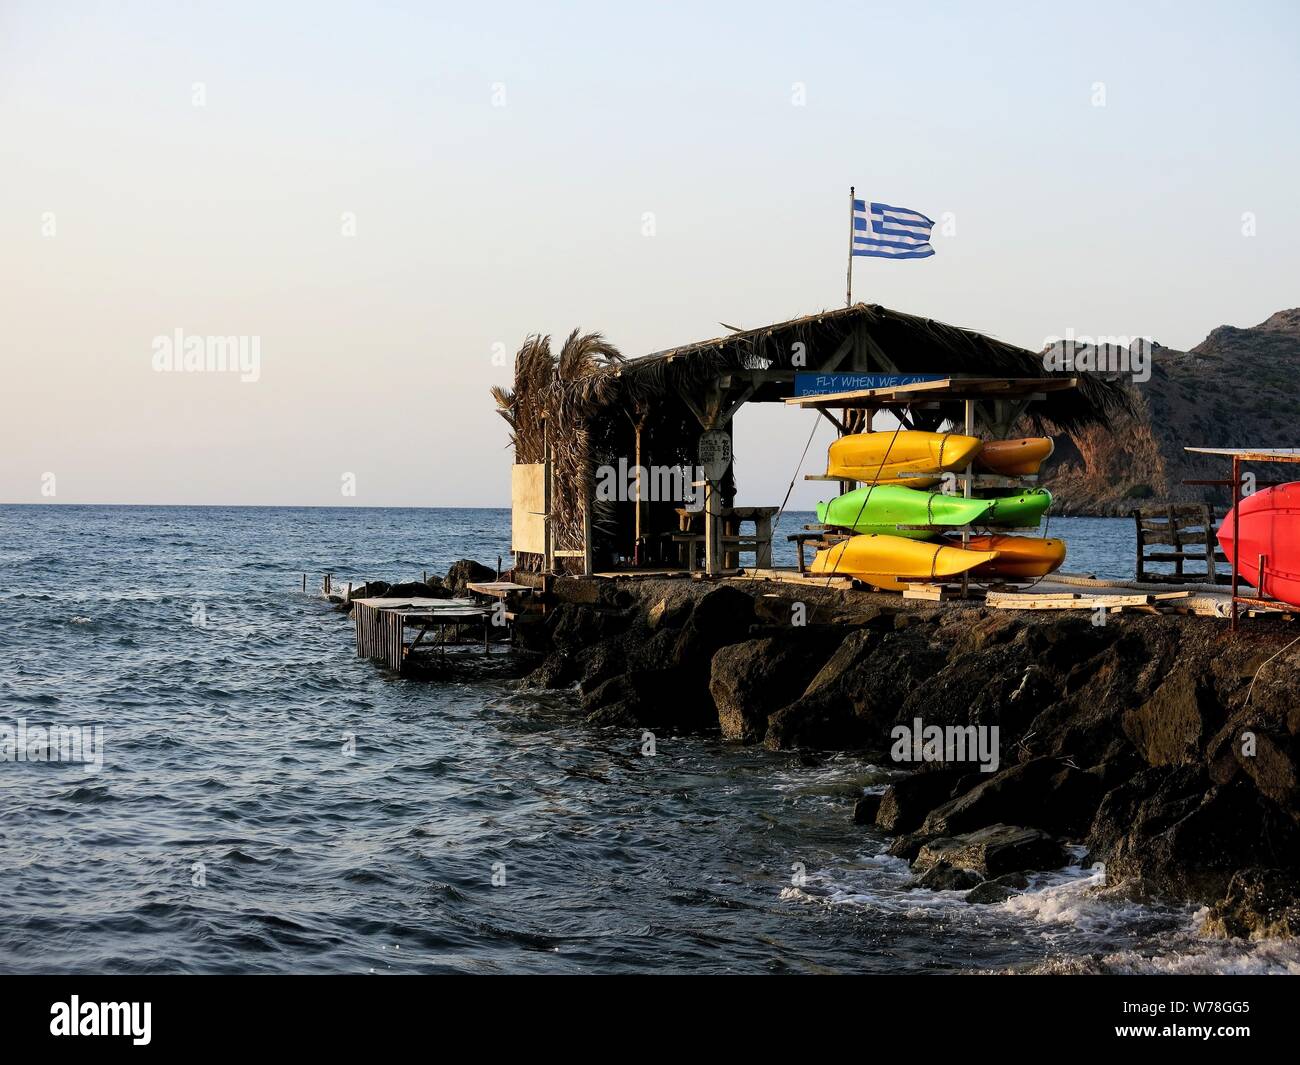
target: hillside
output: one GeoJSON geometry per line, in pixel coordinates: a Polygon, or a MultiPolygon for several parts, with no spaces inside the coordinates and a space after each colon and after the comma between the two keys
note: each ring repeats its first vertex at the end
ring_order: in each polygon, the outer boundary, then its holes
{"type": "MultiPolygon", "coordinates": [[[[1300,307],[1277,312],[1266,321],[1250,328],[1220,326],[1188,352],[1155,345],[1149,381],[1133,384],[1135,416],[1121,418],[1112,426],[1056,435],[1057,451],[1044,470],[1044,481],[1056,495],[1056,514],[1124,515],[1143,502],[1180,501],[1226,503],[1226,489],[1183,485],[1183,480],[1230,477],[1230,467],[1225,460],[1187,454],[1183,446],[1300,447],[1300,307]]],[[[1300,479],[1296,466],[1261,468],[1262,479],[1300,479]]]]}

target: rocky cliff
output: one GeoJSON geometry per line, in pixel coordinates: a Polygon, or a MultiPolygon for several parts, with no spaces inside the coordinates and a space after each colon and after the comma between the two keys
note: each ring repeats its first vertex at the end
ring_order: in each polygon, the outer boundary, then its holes
{"type": "MultiPolygon", "coordinates": [[[[1182,484],[1185,480],[1229,478],[1230,468],[1225,460],[1187,454],[1185,446],[1232,447],[1300,447],[1300,307],[1277,312],[1264,322],[1249,328],[1221,326],[1188,352],[1154,344],[1150,379],[1132,385],[1135,413],[1104,429],[1096,428],[1056,436],[1057,451],[1044,470],[1044,482],[1056,495],[1055,514],[1125,515],[1142,502],[1171,501],[1226,503],[1226,489],[1182,484]]],[[[1300,477],[1294,467],[1258,467],[1256,473],[1265,479],[1290,480],[1300,477]]]]}

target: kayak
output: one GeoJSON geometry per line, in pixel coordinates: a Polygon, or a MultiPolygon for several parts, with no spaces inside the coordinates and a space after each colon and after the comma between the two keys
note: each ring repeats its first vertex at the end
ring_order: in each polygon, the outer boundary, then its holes
{"type": "MultiPolygon", "coordinates": [[[[981,552],[994,552],[997,556],[994,560],[982,563],[969,571],[972,577],[1006,577],[1029,578],[1042,577],[1059,569],[1066,559],[1066,544],[1059,539],[993,534],[980,534],[969,537],[969,550],[981,552]]],[[[944,539],[951,546],[957,546],[961,541],[950,535],[944,539]]]]}
{"type": "Polygon", "coordinates": [[[897,525],[928,525],[959,526],[980,522],[996,501],[984,499],[969,499],[894,485],[878,484],[845,493],[830,501],[817,503],[818,522],[866,534],[875,533],[891,534],[910,539],[930,539],[935,531],[923,529],[898,529],[897,525]]]}
{"type": "Polygon", "coordinates": [[[981,471],[1008,476],[1022,476],[1038,474],[1041,464],[1054,452],[1054,443],[1050,437],[1035,437],[1005,440],[985,441],[975,461],[976,468],[981,471]]]}
{"type": "Polygon", "coordinates": [[[1012,528],[1036,528],[1040,523],[1042,516],[1051,504],[1052,496],[1048,490],[1040,488],[1032,488],[1016,494],[985,500],[990,506],[982,524],[1012,528]]]}
{"type": "Polygon", "coordinates": [[[959,575],[980,564],[994,561],[998,556],[996,551],[965,550],[940,543],[925,543],[895,535],[868,534],[854,536],[848,540],[817,552],[811,564],[811,573],[821,575],[851,576],[883,588],[899,588],[906,582],[941,580],[959,575]]]}
{"type": "Polygon", "coordinates": [[[1294,606],[1300,606],[1300,482],[1291,482],[1259,490],[1241,500],[1235,507],[1239,529],[1234,540],[1234,514],[1231,509],[1217,531],[1217,538],[1229,562],[1236,560],[1240,576],[1262,594],[1294,606]],[[1262,580],[1260,574],[1261,557],[1263,561],[1262,580]]]}
{"type": "Polygon", "coordinates": [[[981,449],[981,442],[978,438],[949,433],[936,433],[909,430],[905,431],[845,435],[833,442],[828,451],[828,476],[862,481],[918,488],[930,487],[939,481],[944,472],[964,469],[981,449]]]}

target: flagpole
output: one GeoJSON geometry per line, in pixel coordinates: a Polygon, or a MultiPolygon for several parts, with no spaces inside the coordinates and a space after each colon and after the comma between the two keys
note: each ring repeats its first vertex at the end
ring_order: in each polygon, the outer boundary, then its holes
{"type": "Polygon", "coordinates": [[[852,307],[852,268],[854,224],[854,206],[855,188],[850,186],[850,217],[849,240],[846,286],[846,307],[852,307]]]}

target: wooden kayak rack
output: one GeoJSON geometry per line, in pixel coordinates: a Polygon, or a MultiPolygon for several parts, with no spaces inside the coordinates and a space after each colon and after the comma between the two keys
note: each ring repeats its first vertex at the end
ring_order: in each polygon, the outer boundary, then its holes
{"type": "MultiPolygon", "coordinates": [[[[973,437],[980,428],[996,439],[1004,439],[1033,402],[1044,400],[1049,393],[1078,388],[1078,377],[1019,377],[947,376],[940,379],[834,393],[786,398],[785,404],[815,410],[833,424],[841,436],[851,432],[871,432],[874,415],[879,411],[890,411],[905,429],[915,429],[918,412],[933,412],[960,402],[964,409],[964,434],[973,437]],[[834,409],[842,411],[840,419],[829,412],[834,409]]],[[[972,463],[959,476],[964,498],[972,498],[975,488],[1020,488],[1038,481],[1037,474],[1020,477],[976,473],[972,463]]],[[[820,549],[841,541],[827,536],[817,537],[795,534],[787,538],[796,542],[800,574],[805,571],[803,549],[805,542],[820,549]]],[[[842,493],[850,490],[860,479],[812,474],[806,480],[840,481],[842,493]]],[[[961,534],[963,549],[970,544],[971,526],[943,527],[961,534]]],[[[959,586],[962,599],[971,595],[971,577],[963,573],[959,586]]],[[[901,479],[929,475],[903,472],[897,475],[901,479]]],[[[899,526],[910,530],[921,526],[899,526]]],[[[930,598],[929,592],[916,595],[930,598]]]]}

